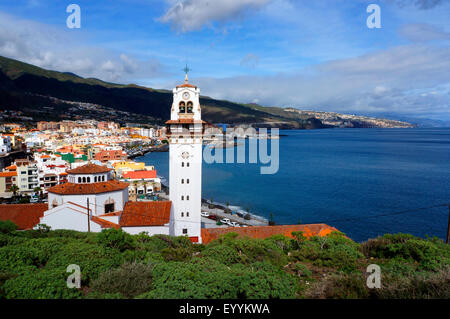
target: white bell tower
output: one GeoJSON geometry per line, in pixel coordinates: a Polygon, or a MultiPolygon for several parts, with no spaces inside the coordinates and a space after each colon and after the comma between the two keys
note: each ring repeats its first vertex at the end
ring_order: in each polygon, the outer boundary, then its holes
{"type": "Polygon", "coordinates": [[[173,236],[188,236],[192,242],[196,242],[201,243],[201,196],[202,174],[202,160],[203,126],[205,122],[201,120],[201,112],[199,99],[200,95],[200,91],[198,87],[188,83],[188,74],[189,69],[186,67],[185,83],[176,87],[173,91],[173,101],[170,120],[166,122],[167,128],[167,135],[169,143],[169,155],[170,159],[169,168],[169,196],[172,203],[171,209],[170,226],[170,234],[173,236]]]}

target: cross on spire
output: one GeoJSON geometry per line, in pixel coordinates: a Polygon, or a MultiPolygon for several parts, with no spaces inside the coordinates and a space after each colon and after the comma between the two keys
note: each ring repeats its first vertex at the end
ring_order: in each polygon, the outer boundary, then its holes
{"type": "Polygon", "coordinates": [[[185,67],[183,70],[185,73],[185,83],[188,83],[188,72],[192,70],[188,67],[187,63],[185,67]]]}

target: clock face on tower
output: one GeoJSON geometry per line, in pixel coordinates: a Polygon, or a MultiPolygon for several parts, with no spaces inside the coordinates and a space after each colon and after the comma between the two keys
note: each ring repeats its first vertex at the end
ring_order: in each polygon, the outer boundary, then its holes
{"type": "Polygon", "coordinates": [[[186,100],[190,98],[190,94],[188,92],[184,92],[186,93],[183,93],[183,98],[186,100]]]}
{"type": "Polygon", "coordinates": [[[188,159],[190,156],[188,152],[183,152],[181,155],[183,159],[188,159]]]}

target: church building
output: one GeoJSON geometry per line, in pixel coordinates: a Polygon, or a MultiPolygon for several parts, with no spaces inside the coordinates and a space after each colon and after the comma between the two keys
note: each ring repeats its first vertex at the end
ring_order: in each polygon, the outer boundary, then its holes
{"type": "Polygon", "coordinates": [[[188,236],[192,242],[196,242],[201,243],[201,212],[202,150],[204,126],[205,122],[201,118],[201,109],[199,100],[200,96],[200,89],[196,86],[188,83],[188,76],[186,71],[185,83],[177,86],[173,91],[173,101],[171,109],[171,116],[170,120],[166,122],[167,128],[166,132],[169,143],[170,160],[169,167],[169,176],[170,200],[172,204],[170,220],[170,234],[174,236],[188,236]]]}

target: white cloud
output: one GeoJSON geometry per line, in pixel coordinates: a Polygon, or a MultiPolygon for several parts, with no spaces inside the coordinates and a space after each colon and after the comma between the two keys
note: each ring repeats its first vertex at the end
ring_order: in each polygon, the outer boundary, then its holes
{"type": "Polygon", "coordinates": [[[0,12],[0,55],[15,59],[44,68],[64,72],[71,72],[84,77],[93,77],[111,81],[126,83],[142,78],[149,79],[164,74],[162,66],[158,60],[152,59],[142,61],[125,54],[117,54],[98,47],[84,45],[82,40],[73,31],[54,28],[48,25],[28,20],[21,20],[16,17],[0,12]]]}
{"type": "Polygon", "coordinates": [[[240,65],[243,66],[251,68],[255,68],[258,64],[259,62],[259,58],[257,55],[249,53],[241,60],[240,65]]]}
{"type": "Polygon", "coordinates": [[[172,5],[165,14],[160,19],[161,22],[170,23],[176,31],[187,32],[201,29],[205,25],[215,22],[224,22],[235,19],[238,16],[249,10],[253,10],[261,8],[272,0],[185,0],[183,1],[168,1],[172,5]]]}
{"type": "Polygon", "coordinates": [[[432,25],[423,23],[418,23],[416,24],[408,24],[403,26],[400,30],[400,34],[406,38],[412,41],[417,42],[426,42],[436,40],[450,40],[450,32],[447,32],[444,30],[432,25]]]}
{"type": "Polygon", "coordinates": [[[377,113],[387,112],[407,114],[426,114],[430,116],[444,116],[448,118],[450,113],[450,102],[448,98],[450,91],[450,47],[433,47],[422,45],[410,45],[397,47],[354,58],[341,59],[293,72],[267,76],[242,76],[222,79],[202,78],[196,81],[203,93],[209,96],[247,103],[256,99],[263,105],[274,106],[292,106],[308,109],[363,113],[377,113]],[[438,85],[444,88],[433,95],[421,96],[422,92],[433,92],[438,85]]]}

